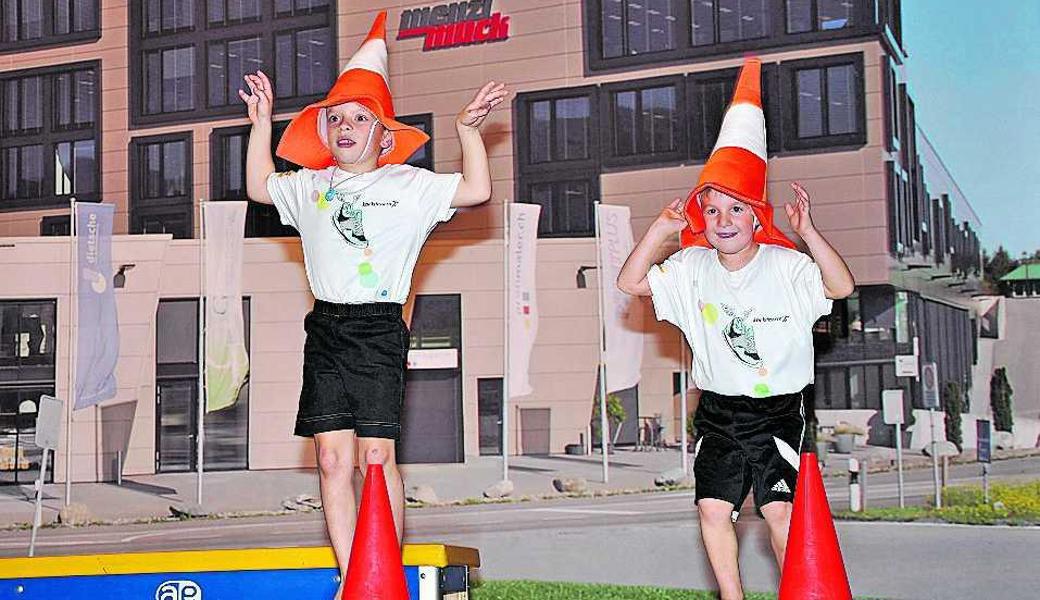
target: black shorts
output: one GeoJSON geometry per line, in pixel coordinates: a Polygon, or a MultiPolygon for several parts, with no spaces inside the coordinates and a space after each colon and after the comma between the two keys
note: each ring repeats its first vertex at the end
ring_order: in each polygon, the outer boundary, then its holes
{"type": "Polygon", "coordinates": [[[694,422],[698,438],[694,466],[696,501],[706,498],[717,499],[732,503],[734,507],[734,521],[749,491],[753,491],[755,505],[757,509],[773,501],[792,502],[798,476],[799,451],[804,433],[804,416],[802,402],[802,392],[761,398],[742,396],[725,396],[705,390],[701,395],[694,422]]]}
{"type": "Polygon", "coordinates": [[[402,305],[394,303],[351,304],[336,304],[317,300],[304,322],[305,335],[303,381],[294,435],[309,437],[322,432],[354,429],[358,437],[399,439],[401,409],[404,398],[409,332],[402,318],[402,305]]]}

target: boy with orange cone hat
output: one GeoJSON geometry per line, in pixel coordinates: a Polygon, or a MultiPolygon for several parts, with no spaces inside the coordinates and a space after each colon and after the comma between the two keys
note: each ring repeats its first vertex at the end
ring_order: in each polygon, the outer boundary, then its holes
{"type": "Polygon", "coordinates": [[[490,199],[491,183],[487,154],[479,129],[491,111],[509,95],[503,84],[487,83],[457,116],[456,127],[462,149],[463,173],[438,174],[403,163],[429,139],[425,133],[396,120],[389,83],[384,11],[378,15],[367,37],[341,73],[326,98],[303,109],[290,123],[277,149],[277,155],[303,167],[300,171],[276,173],[270,151],[274,96],[271,82],[263,72],[244,76],[251,94],[240,92],[252,124],[247,154],[247,191],[251,200],[275,205],[283,224],[294,226],[300,233],[309,285],[315,299],[314,310],[306,316],[303,379],[294,434],[314,438],[326,525],[342,574],[347,572],[356,515],[352,479],[356,455],[362,471],[371,463],[383,464],[399,542],[403,531],[404,498],[402,480],[395,461],[395,442],[399,437],[409,333],[401,315],[419,252],[435,226],[451,218],[457,207],[478,205],[490,199]]]}
{"type": "Polygon", "coordinates": [[[657,317],[680,327],[692,349],[694,382],[702,392],[695,419],[698,438],[694,468],[697,503],[703,541],[723,600],[744,598],[738,567],[737,541],[733,524],[749,491],[767,523],[776,560],[783,563],[804,427],[802,396],[815,375],[811,327],[820,316],[830,313],[832,299],[844,298],[854,291],[854,281],[845,263],[812,224],[808,192],[794,183],[795,202],[784,207],[793,230],[807,246],[812,258],[794,249],[796,245],[774,226],[772,206],[766,201],[766,137],[760,90],[761,61],[748,58],[743,67],[713,151],[696,186],[684,203],[678,198],[663,210],[631,253],[618,277],[618,287],[626,293],[652,297],[657,317]],[[683,248],[659,265],[654,264],[661,246],[679,232],[683,248]]]}

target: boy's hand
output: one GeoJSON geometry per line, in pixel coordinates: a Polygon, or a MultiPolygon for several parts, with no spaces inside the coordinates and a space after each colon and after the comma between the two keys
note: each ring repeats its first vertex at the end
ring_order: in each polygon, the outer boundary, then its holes
{"type": "Polygon", "coordinates": [[[499,104],[507,97],[509,93],[504,84],[491,81],[478,91],[474,98],[457,116],[457,123],[465,127],[478,128],[484,121],[493,108],[499,104]]]}
{"type": "Polygon", "coordinates": [[[258,70],[255,74],[246,74],[244,78],[251,94],[247,94],[241,90],[238,91],[240,98],[246,103],[249,118],[254,126],[262,122],[270,123],[273,112],[273,87],[269,79],[263,72],[258,70]]]}
{"type": "Polygon", "coordinates": [[[810,213],[810,197],[806,190],[796,182],[792,182],[791,186],[796,195],[795,203],[786,203],[784,206],[785,211],[794,232],[804,239],[809,234],[815,231],[815,227],[812,221],[810,213]]]}
{"type": "Polygon", "coordinates": [[[652,227],[668,235],[673,235],[680,232],[687,227],[688,223],[683,212],[683,199],[677,198],[668,205],[661,212],[652,225],[652,227]]]}

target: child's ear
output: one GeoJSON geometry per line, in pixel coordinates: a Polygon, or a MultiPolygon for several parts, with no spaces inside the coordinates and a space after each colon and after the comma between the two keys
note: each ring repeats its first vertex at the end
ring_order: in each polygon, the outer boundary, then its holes
{"type": "Polygon", "coordinates": [[[384,128],[383,131],[382,137],[380,142],[380,146],[384,152],[393,149],[394,143],[393,132],[388,129],[384,128]]]}

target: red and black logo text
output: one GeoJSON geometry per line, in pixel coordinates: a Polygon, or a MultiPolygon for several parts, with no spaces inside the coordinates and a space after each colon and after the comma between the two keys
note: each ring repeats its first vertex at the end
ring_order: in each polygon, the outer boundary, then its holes
{"type": "Polygon", "coordinates": [[[470,0],[402,11],[397,40],[425,36],[424,51],[507,40],[509,30],[509,17],[498,12],[492,13],[492,0],[470,0]]]}

